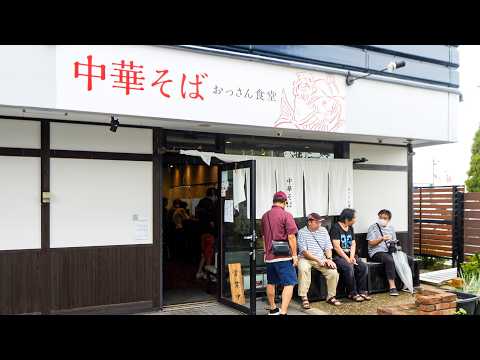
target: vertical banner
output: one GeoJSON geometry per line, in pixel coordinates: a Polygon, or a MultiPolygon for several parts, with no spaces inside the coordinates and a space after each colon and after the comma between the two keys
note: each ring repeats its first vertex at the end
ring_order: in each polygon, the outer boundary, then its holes
{"type": "Polygon", "coordinates": [[[292,159],[280,158],[276,162],[276,169],[277,191],[284,191],[287,195],[288,203],[285,209],[292,214],[293,217],[296,218],[304,216],[303,186],[303,181],[304,159],[297,159],[299,158],[292,159]]]}
{"type": "Polygon", "coordinates": [[[233,264],[228,264],[229,274],[230,285],[231,289],[232,301],[235,303],[243,305],[246,303],[245,299],[243,279],[241,267],[241,263],[231,263],[233,264]]]}

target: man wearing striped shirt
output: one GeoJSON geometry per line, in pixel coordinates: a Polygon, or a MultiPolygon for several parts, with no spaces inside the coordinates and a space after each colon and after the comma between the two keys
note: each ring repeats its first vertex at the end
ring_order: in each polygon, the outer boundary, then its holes
{"type": "Polygon", "coordinates": [[[311,213],[307,218],[307,225],[299,230],[297,238],[299,259],[298,266],[298,294],[302,300],[302,305],[305,310],[310,308],[307,295],[311,282],[311,271],[312,267],[321,272],[326,279],[327,287],[327,302],[333,305],[340,305],[341,303],[335,298],[337,285],[339,277],[335,264],[332,260],[332,246],[328,232],[321,224],[322,219],[318,213],[311,213]]]}

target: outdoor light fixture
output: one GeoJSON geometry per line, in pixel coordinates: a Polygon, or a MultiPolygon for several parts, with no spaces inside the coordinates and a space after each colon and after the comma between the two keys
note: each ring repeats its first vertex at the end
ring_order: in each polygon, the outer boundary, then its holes
{"type": "Polygon", "coordinates": [[[111,118],[110,129],[111,132],[116,132],[120,124],[118,118],[116,119],[112,114],[111,118]]]}
{"type": "Polygon", "coordinates": [[[412,141],[411,139],[407,139],[406,141],[407,145],[407,154],[411,156],[414,156],[415,154],[414,149],[413,151],[412,141]]]}
{"type": "MultiPolygon", "coordinates": [[[[397,69],[404,67],[406,65],[405,61],[399,61],[395,62],[391,62],[383,69],[379,71],[382,72],[386,72],[384,71],[392,72],[397,69]]],[[[365,78],[373,74],[369,73],[363,76],[357,77],[353,77],[350,72],[349,70],[346,77],[346,82],[347,86],[348,86],[352,85],[354,81],[360,79],[365,78]]]]}
{"type": "Polygon", "coordinates": [[[368,160],[367,158],[363,157],[361,158],[357,158],[353,159],[353,162],[354,164],[367,162],[368,160]]]}

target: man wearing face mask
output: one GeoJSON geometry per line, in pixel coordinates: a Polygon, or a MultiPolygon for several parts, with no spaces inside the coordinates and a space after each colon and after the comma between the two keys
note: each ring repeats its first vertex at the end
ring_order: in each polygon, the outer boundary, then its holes
{"type": "MultiPolygon", "coordinates": [[[[372,261],[383,263],[385,267],[385,271],[389,286],[390,296],[398,296],[399,294],[395,284],[396,273],[395,264],[392,253],[396,251],[396,245],[398,242],[395,229],[390,223],[393,214],[388,209],[383,209],[378,212],[378,220],[369,227],[367,235],[368,247],[368,254],[372,261]]],[[[413,260],[408,258],[409,263],[413,260]]]]}

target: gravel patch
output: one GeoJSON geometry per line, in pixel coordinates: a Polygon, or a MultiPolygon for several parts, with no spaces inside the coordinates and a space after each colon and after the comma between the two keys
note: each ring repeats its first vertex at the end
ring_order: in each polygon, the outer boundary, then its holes
{"type": "Polygon", "coordinates": [[[318,309],[327,313],[330,315],[377,315],[377,308],[383,306],[406,304],[415,302],[415,298],[409,293],[401,291],[398,297],[390,296],[389,293],[371,294],[372,300],[358,303],[348,299],[338,299],[342,302],[342,306],[332,306],[324,301],[316,302],[311,302],[311,307],[318,309]]]}

